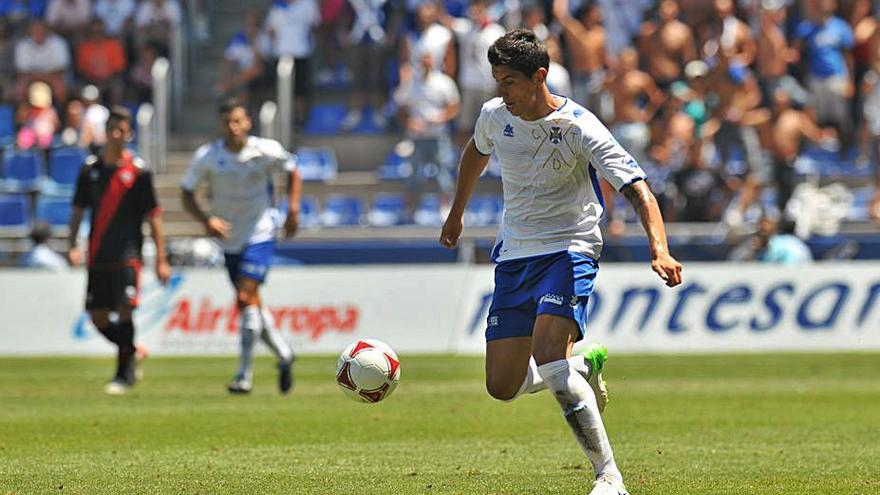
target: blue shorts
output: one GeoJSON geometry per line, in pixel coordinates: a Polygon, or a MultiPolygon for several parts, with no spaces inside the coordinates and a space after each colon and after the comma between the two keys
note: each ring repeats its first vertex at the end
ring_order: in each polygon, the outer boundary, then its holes
{"type": "Polygon", "coordinates": [[[266,241],[245,246],[241,253],[225,253],[225,265],[232,283],[235,284],[240,277],[245,277],[263,283],[267,275],[270,266],[270,262],[275,250],[276,241],[266,241]]]}
{"type": "Polygon", "coordinates": [[[487,322],[486,341],[512,337],[531,336],[537,316],[541,314],[551,314],[568,318],[576,322],[580,330],[577,340],[581,340],[585,334],[589,296],[593,293],[594,280],[598,270],[598,262],[592,258],[582,254],[570,252],[562,252],[547,255],[501,262],[495,267],[495,288],[487,322]]]}

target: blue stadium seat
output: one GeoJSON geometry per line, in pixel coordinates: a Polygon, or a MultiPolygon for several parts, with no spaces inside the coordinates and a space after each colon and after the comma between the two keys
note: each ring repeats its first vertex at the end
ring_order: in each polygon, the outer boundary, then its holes
{"type": "Polygon", "coordinates": [[[405,197],[401,194],[381,193],[376,196],[372,208],[368,214],[368,224],[376,226],[390,226],[408,224],[408,219],[407,210],[405,197]]]}
{"type": "Polygon", "coordinates": [[[852,221],[866,221],[870,220],[869,208],[870,202],[873,196],[874,192],[872,187],[864,187],[851,190],[853,197],[853,203],[847,215],[847,220],[852,221]]]}
{"type": "Polygon", "coordinates": [[[3,156],[2,177],[4,190],[18,192],[27,192],[36,190],[39,183],[44,177],[44,161],[42,151],[38,150],[23,150],[7,149],[3,156]]]}
{"type": "Polygon", "coordinates": [[[321,216],[322,225],[330,227],[337,226],[353,226],[361,224],[361,219],[364,213],[364,204],[362,199],[358,197],[335,195],[327,197],[321,216]]]}
{"type": "MultiPolygon", "coordinates": [[[[305,197],[300,200],[300,211],[299,220],[301,228],[313,228],[320,225],[317,202],[314,198],[305,197]]],[[[282,214],[286,216],[289,209],[289,205],[286,198],[281,201],[279,208],[282,214]]]]}
{"type": "Polygon", "coordinates": [[[37,201],[35,219],[46,222],[53,226],[66,226],[68,225],[72,209],[72,204],[70,198],[63,198],[47,196],[40,196],[37,201]]]}
{"type": "Polygon", "coordinates": [[[334,135],[339,133],[342,121],[347,113],[347,109],[346,105],[340,104],[325,104],[316,104],[312,106],[309,115],[305,128],[305,133],[313,135],[334,135]]]}
{"type": "Polygon", "coordinates": [[[14,108],[9,105],[0,105],[0,146],[5,146],[14,142],[15,130],[14,108]]]}
{"type": "Polygon", "coordinates": [[[297,162],[297,166],[304,180],[317,181],[329,181],[336,177],[338,170],[338,163],[334,152],[331,148],[309,147],[301,147],[296,150],[297,162]]]}
{"type": "Polygon", "coordinates": [[[25,228],[31,223],[31,211],[29,198],[24,195],[4,195],[0,197],[0,227],[5,228],[25,228]]]}
{"type": "Polygon", "coordinates": [[[476,196],[471,200],[467,208],[465,221],[467,225],[478,226],[487,226],[496,225],[500,223],[503,207],[503,202],[501,196],[488,194],[476,196]]]}
{"type": "Polygon", "coordinates": [[[415,224],[425,226],[442,226],[444,219],[441,210],[441,204],[440,195],[433,193],[423,195],[414,213],[413,218],[415,224]]]}
{"type": "Polygon", "coordinates": [[[41,188],[42,193],[55,195],[62,194],[70,194],[75,187],[78,175],[88,154],[87,151],[77,147],[67,146],[54,149],[50,152],[48,172],[48,179],[41,188]]]}
{"type": "Polygon", "coordinates": [[[381,180],[405,180],[412,176],[413,170],[411,163],[406,159],[402,157],[392,150],[386,159],[385,163],[380,166],[377,171],[377,177],[381,180]]]}

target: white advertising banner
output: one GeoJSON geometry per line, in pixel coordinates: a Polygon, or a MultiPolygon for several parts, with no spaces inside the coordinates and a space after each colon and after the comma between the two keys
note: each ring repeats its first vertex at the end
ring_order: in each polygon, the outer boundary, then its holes
{"type": "MultiPolygon", "coordinates": [[[[801,350],[880,350],[880,265],[874,263],[820,264],[793,269],[760,265],[687,263],[681,288],[666,289],[646,264],[606,264],[600,269],[592,302],[587,341],[601,341],[617,352],[703,352],[801,350]]],[[[298,353],[337,353],[357,338],[370,337],[385,341],[401,353],[483,353],[486,319],[493,288],[492,266],[435,265],[356,267],[275,267],[262,291],[263,300],[298,353]]],[[[236,354],[238,321],[233,293],[223,270],[191,270],[177,273],[168,287],[162,289],[148,273],[144,273],[140,306],[135,315],[138,339],[155,355],[236,354]]],[[[11,270],[0,271],[2,334],[0,355],[29,355],[106,354],[112,349],[92,327],[82,309],[86,279],[83,271],[60,274],[11,270]]]]}
{"type": "MultiPolygon", "coordinates": [[[[610,264],[602,266],[596,279],[595,293],[591,301],[586,342],[596,341],[604,343],[617,352],[703,352],[801,350],[880,350],[880,263],[821,264],[792,268],[753,264],[685,264],[682,286],[669,290],[645,264],[610,264]]],[[[483,352],[485,324],[493,288],[493,272],[491,266],[475,271],[458,325],[466,329],[458,345],[458,352],[483,352]]]]}

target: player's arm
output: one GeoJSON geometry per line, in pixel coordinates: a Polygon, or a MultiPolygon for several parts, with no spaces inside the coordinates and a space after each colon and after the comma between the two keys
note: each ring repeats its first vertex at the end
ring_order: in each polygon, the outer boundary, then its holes
{"type": "Polygon", "coordinates": [[[181,199],[185,210],[203,225],[208,235],[222,239],[227,239],[229,235],[231,227],[229,223],[218,217],[212,216],[202,209],[195,197],[195,192],[182,187],[182,194],[181,199]]]}
{"type": "Polygon", "coordinates": [[[170,277],[171,272],[167,257],[163,225],[161,214],[158,208],[148,215],[148,222],[150,226],[151,235],[154,241],[156,248],[156,275],[162,285],[166,285],[170,277]]]}
{"type": "Polygon", "coordinates": [[[298,221],[300,208],[302,185],[302,179],[301,174],[298,168],[295,168],[289,172],[288,181],[288,202],[289,208],[284,227],[286,237],[291,237],[295,235],[298,229],[298,221]]]}
{"type": "Polygon", "coordinates": [[[460,161],[459,172],[454,199],[448,216],[443,226],[439,242],[445,247],[454,249],[457,245],[463,229],[463,215],[468,201],[480,176],[488,164],[490,156],[482,154],[477,148],[472,137],[467,144],[464,150],[460,161]]]}
{"type": "Polygon", "coordinates": [[[621,192],[634,208],[648,237],[652,258],[651,267],[665,281],[667,286],[672,287],[681,284],[681,274],[682,266],[669,253],[668,244],[664,224],[657,201],[647,184],[644,180],[638,180],[621,188],[621,192]]]}
{"type": "Polygon", "coordinates": [[[73,266],[77,266],[81,264],[83,260],[82,252],[78,245],[78,233],[84,214],[84,210],[82,207],[74,205],[72,208],[71,215],[69,220],[68,239],[68,262],[73,266]]]}

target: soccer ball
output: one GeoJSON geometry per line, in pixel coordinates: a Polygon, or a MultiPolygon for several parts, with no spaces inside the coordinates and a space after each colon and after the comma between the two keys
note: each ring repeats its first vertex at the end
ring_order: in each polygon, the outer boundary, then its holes
{"type": "Polygon", "coordinates": [[[388,397],[395,390],[400,378],[400,367],[399,360],[395,352],[386,344],[380,341],[372,339],[363,339],[356,342],[347,347],[340,356],[337,363],[336,374],[337,384],[346,395],[356,401],[371,403],[377,403],[388,397]]]}

